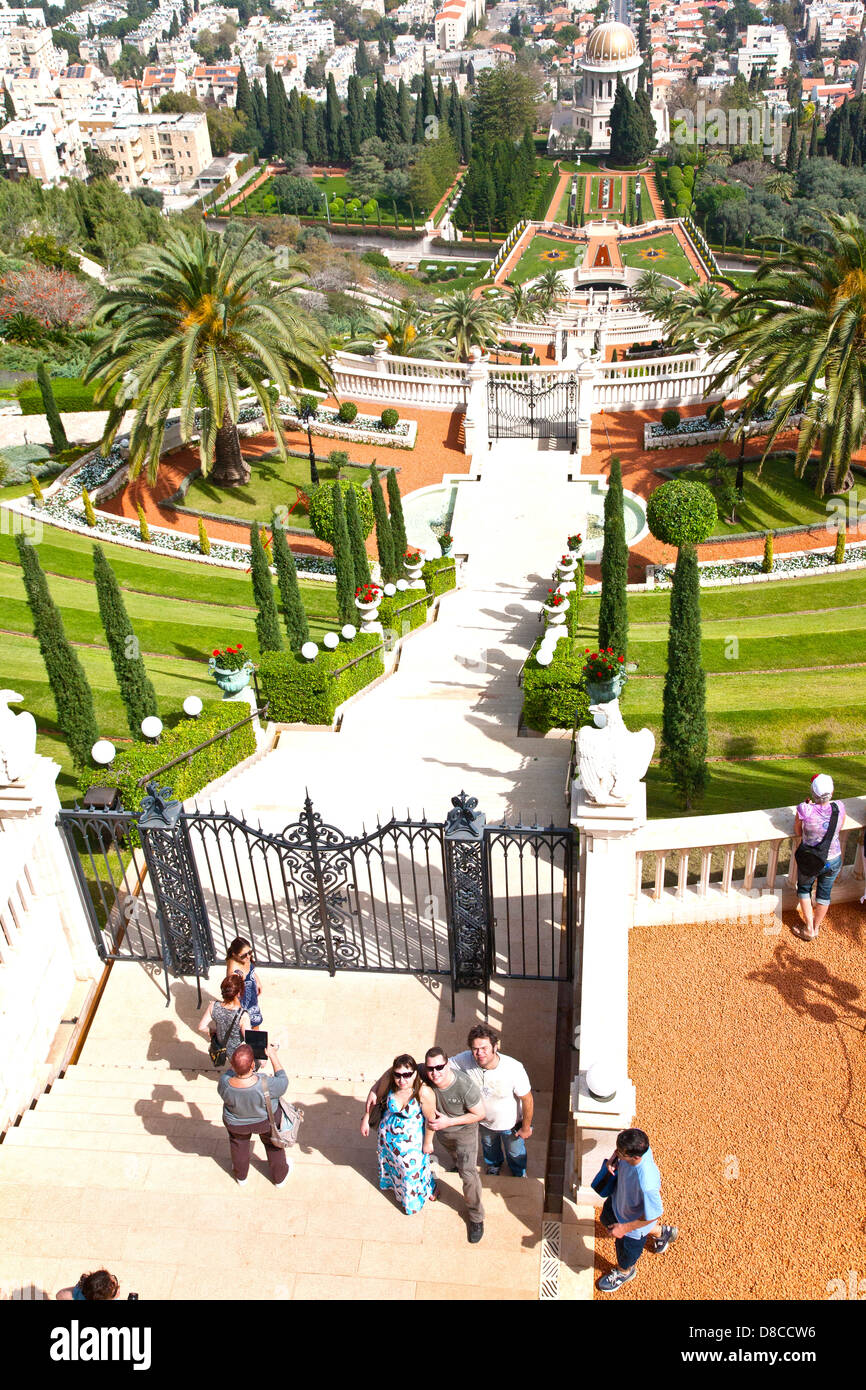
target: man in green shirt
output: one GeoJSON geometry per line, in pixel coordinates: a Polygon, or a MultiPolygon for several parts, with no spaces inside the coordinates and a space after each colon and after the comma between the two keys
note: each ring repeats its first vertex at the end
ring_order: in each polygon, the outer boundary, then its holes
{"type": "Polygon", "coordinates": [[[485,1113],[480,1087],[467,1073],[452,1070],[446,1051],[435,1045],[425,1053],[425,1072],[436,1098],[436,1118],[429,1125],[434,1131],[439,1142],[453,1159],[461,1178],[468,1211],[468,1241],[476,1244],[482,1239],[484,1214],[480,1179],[478,1171],[478,1126],[485,1113]]]}

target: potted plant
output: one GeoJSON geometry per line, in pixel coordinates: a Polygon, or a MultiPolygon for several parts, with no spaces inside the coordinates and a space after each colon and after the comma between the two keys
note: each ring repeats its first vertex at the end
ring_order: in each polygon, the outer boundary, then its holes
{"type": "Polygon", "coordinates": [[[572,578],[577,565],[578,557],[576,553],[570,551],[562,555],[559,563],[558,568],[563,577],[567,579],[572,578]]]}
{"type": "Polygon", "coordinates": [[[582,537],[581,532],[568,536],[567,542],[568,550],[576,555],[579,555],[582,545],[582,537]]]}
{"type": "Polygon", "coordinates": [[[229,646],[224,649],[214,649],[208,664],[209,670],[221,691],[227,695],[236,694],[249,685],[252,673],[255,668],[254,663],[246,658],[242,643],[237,643],[235,647],[229,646]]]}
{"type": "Polygon", "coordinates": [[[405,552],[403,562],[407,580],[411,586],[415,586],[421,579],[423,564],[423,556],[420,550],[410,546],[405,552]]]}
{"type": "Polygon", "coordinates": [[[615,654],[612,648],[608,648],[594,652],[587,648],[585,654],[584,675],[590,704],[608,703],[619,697],[626,679],[624,656],[615,654]]]}
{"type": "Polygon", "coordinates": [[[367,632],[374,630],[372,625],[375,623],[382,597],[382,589],[375,584],[370,582],[355,589],[355,602],[361,617],[361,632],[367,632]]]}
{"type": "Polygon", "coordinates": [[[544,611],[549,625],[558,626],[565,623],[569,602],[565,595],[548,588],[548,598],[544,604],[544,611]]]}
{"type": "Polygon", "coordinates": [[[450,555],[453,544],[453,537],[450,533],[446,532],[438,536],[439,544],[442,556],[446,557],[450,555]]]}

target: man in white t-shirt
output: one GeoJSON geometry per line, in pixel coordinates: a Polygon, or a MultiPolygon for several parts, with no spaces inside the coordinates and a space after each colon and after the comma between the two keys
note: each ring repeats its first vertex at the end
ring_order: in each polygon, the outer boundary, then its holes
{"type": "Polygon", "coordinates": [[[531,1135],[534,1103],[526,1070],[520,1062],[499,1052],[500,1035],[487,1025],[478,1025],[469,1030],[467,1050],[449,1059],[451,1067],[469,1073],[481,1089],[485,1116],[479,1127],[484,1161],[487,1174],[499,1175],[503,1161],[503,1151],[511,1175],[522,1178],[526,1176],[527,1156],[525,1142],[531,1135]]]}

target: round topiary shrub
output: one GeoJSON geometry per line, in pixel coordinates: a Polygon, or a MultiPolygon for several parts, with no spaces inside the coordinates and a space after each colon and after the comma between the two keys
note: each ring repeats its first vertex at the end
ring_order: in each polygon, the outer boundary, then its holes
{"type": "Polygon", "coordinates": [[[706,485],[697,481],[673,480],[659,486],[651,495],[647,504],[647,521],[651,534],[660,541],[677,547],[698,545],[711,535],[718,523],[718,512],[712,492],[706,485]]]}
{"type": "MultiPolygon", "coordinates": [[[[328,484],[315,489],[311,495],[309,513],[312,530],[317,537],[329,545],[333,545],[333,504],[332,485],[328,484]]],[[[354,491],[363,533],[365,538],[371,534],[374,522],[373,506],[369,490],[361,484],[348,480],[340,480],[339,485],[344,497],[351,487],[354,491]]]]}
{"type": "Polygon", "coordinates": [[[345,401],[340,404],[338,411],[338,417],[341,422],[346,423],[350,423],[354,421],[358,413],[358,406],[354,403],[349,401],[345,401]]]}
{"type": "Polygon", "coordinates": [[[298,401],[297,411],[300,418],[307,416],[315,416],[320,403],[317,398],[309,394],[302,394],[298,401]]]}
{"type": "Polygon", "coordinates": [[[396,426],[399,420],[399,415],[396,409],[392,408],[386,408],[381,412],[380,421],[383,428],[387,430],[393,430],[396,426]]]}
{"type": "Polygon", "coordinates": [[[680,423],[681,417],[680,412],[674,408],[668,408],[663,411],[661,415],[661,424],[666,431],[672,431],[676,429],[680,423]]]}
{"type": "Polygon", "coordinates": [[[725,418],[725,411],[723,402],[716,402],[708,407],[706,411],[706,418],[709,423],[714,426],[724,422],[725,418]]]}

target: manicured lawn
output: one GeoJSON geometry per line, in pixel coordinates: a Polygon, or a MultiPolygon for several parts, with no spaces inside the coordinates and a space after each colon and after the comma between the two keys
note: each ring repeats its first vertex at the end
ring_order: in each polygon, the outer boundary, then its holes
{"type": "MultiPolygon", "coordinates": [[[[199,477],[190,485],[182,505],[190,509],[246,522],[259,521],[270,522],[275,508],[283,505],[292,509],[285,525],[309,530],[310,524],[307,508],[303,502],[297,503],[296,485],[307,497],[311,489],[309,460],[291,457],[285,462],[275,453],[252,462],[250,484],[228,490],[214,486],[209,480],[199,477]]],[[[336,480],[336,469],[328,463],[318,463],[318,470],[321,483],[330,483],[336,480]]],[[[344,474],[364,482],[369,471],[363,467],[354,468],[350,466],[344,474]]],[[[344,441],[333,440],[334,450],[344,447],[344,441]]]]}
{"type": "MultiPolygon", "coordinates": [[[[827,506],[830,500],[816,497],[810,482],[795,476],[792,455],[769,455],[758,474],[758,462],[745,463],[743,501],[736,506],[736,523],[730,524],[721,517],[713,536],[723,536],[803,525],[821,524],[827,520],[827,506]]],[[[730,473],[731,483],[736,477],[736,463],[732,462],[730,473]]],[[[835,533],[828,534],[827,545],[835,542],[835,533]]]]}
{"type": "MultiPolygon", "coordinates": [[[[820,768],[837,777],[841,796],[858,793],[866,773],[866,734],[862,714],[866,688],[866,572],[701,592],[703,656],[706,671],[710,758],[729,760],[712,765],[713,783],[699,810],[704,813],[786,804],[801,797],[810,777],[820,768]]],[[[669,594],[629,595],[629,660],[638,664],[623,696],[623,712],[630,727],[650,726],[659,741],[668,631],[669,594]]],[[[669,784],[654,767],[648,776],[652,816],[682,814],[669,784]]],[[[581,636],[593,641],[597,634],[598,596],[580,600],[581,636]]]]}
{"type": "MultiPolygon", "coordinates": [[[[571,193],[571,183],[568,183],[555,211],[553,220],[565,224],[569,206],[571,193]]],[[[576,209],[584,206],[585,192],[585,179],[579,178],[577,183],[576,198],[576,209]]]]}
{"type": "Polygon", "coordinates": [[[659,235],[619,242],[619,252],[624,265],[642,270],[654,270],[676,279],[685,285],[697,282],[696,274],[690,265],[680,244],[672,233],[666,232],[659,235]]]}
{"type": "Polygon", "coordinates": [[[592,177],[590,195],[590,211],[597,212],[614,213],[620,211],[622,206],[622,178],[613,176],[599,175],[592,177]],[[602,188],[606,182],[612,185],[609,204],[606,208],[602,206],[602,188]]]}
{"type": "Polygon", "coordinates": [[[519,283],[536,278],[551,267],[561,271],[571,269],[580,263],[585,247],[553,237],[536,234],[508,278],[513,283],[519,283]],[[560,253],[551,257],[551,252],[560,253]]]}
{"type": "Polygon", "coordinates": [[[419,272],[425,277],[425,281],[440,294],[449,294],[459,290],[472,288],[478,284],[491,263],[489,259],[474,262],[455,259],[454,261],[442,260],[434,261],[426,260],[419,263],[419,272]],[[447,273],[452,265],[458,273],[452,276],[447,273]]]}
{"type": "MultiPolygon", "coordinates": [[[[244,572],[174,560],[102,542],[124,592],[125,601],[157,693],[160,716],[168,724],[180,715],[183,699],[191,694],[214,699],[216,688],[207,671],[207,659],[214,647],[241,641],[253,659],[258,654],[251,580],[244,572]]],[[[47,526],[37,551],[68,635],[75,645],[92,687],[100,733],[113,740],[128,739],[129,732],[100,621],[92,575],[92,544],[86,537],[47,526]]],[[[54,704],[32,626],[12,535],[0,526],[0,626],[7,683],[24,696],[24,706],[35,715],[39,730],[38,751],[59,761],[63,769],[58,785],[64,802],[79,794],[70,757],[57,731],[54,704]]],[[[334,585],[301,580],[301,589],[314,641],[337,623],[334,585]]]]}
{"type": "Polygon", "coordinates": [[[567,172],[572,173],[576,172],[580,173],[590,169],[597,169],[603,157],[603,156],[596,154],[581,153],[579,165],[576,160],[560,161],[560,168],[562,172],[567,172]]]}

